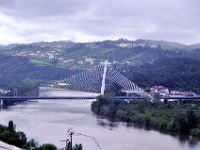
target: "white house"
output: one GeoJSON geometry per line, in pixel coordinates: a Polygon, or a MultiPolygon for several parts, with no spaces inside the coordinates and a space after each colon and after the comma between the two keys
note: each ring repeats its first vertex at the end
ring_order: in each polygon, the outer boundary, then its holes
{"type": "Polygon", "coordinates": [[[161,96],[168,96],[169,94],[169,89],[163,86],[154,86],[150,88],[150,93],[153,97],[155,94],[159,94],[161,96]]]}

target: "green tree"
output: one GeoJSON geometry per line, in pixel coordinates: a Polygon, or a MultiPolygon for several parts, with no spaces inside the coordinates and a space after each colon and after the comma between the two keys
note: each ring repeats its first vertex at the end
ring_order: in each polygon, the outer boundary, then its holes
{"type": "Polygon", "coordinates": [[[51,144],[42,144],[44,145],[40,146],[39,150],[56,150],[57,149],[55,145],[51,144]]]}
{"type": "Polygon", "coordinates": [[[176,130],[180,133],[188,134],[189,132],[189,126],[188,121],[185,115],[181,114],[177,115],[177,116],[174,120],[176,130]]]}
{"type": "Polygon", "coordinates": [[[168,123],[166,119],[162,117],[159,119],[159,125],[158,126],[160,130],[166,130],[167,128],[167,123],[168,123]]]}
{"type": "Polygon", "coordinates": [[[11,131],[15,131],[16,126],[14,124],[12,120],[8,122],[8,129],[11,131]]]}
{"type": "Polygon", "coordinates": [[[195,114],[193,110],[192,109],[188,109],[190,110],[187,110],[187,116],[189,127],[190,129],[195,128],[197,127],[198,123],[198,119],[195,114]]]}
{"type": "Polygon", "coordinates": [[[38,145],[39,145],[38,142],[37,142],[33,139],[31,139],[26,143],[25,148],[27,149],[31,148],[29,149],[37,149],[38,145]]]}

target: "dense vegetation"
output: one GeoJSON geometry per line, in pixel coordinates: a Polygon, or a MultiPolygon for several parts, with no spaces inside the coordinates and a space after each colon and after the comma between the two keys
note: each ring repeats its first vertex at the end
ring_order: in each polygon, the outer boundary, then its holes
{"type": "MultiPolygon", "coordinates": [[[[16,88],[24,80],[30,80],[40,83],[46,81],[63,79],[77,72],[77,71],[68,68],[74,68],[71,66],[76,66],[75,68],[86,69],[99,65],[100,62],[106,59],[113,63],[116,67],[120,66],[124,74],[138,85],[147,90],[152,86],[157,85],[163,85],[169,87],[170,89],[185,90],[192,90],[200,94],[199,82],[200,82],[199,76],[200,72],[199,66],[200,62],[200,47],[198,44],[189,46],[177,43],[161,41],[143,40],[138,40],[134,41],[123,39],[118,40],[114,41],[109,40],[100,42],[78,43],[67,41],[49,42],[43,42],[27,44],[16,44],[0,47],[0,71],[1,69],[0,78],[0,88],[6,88],[10,85],[16,88]],[[86,58],[95,59],[92,63],[86,62],[86,58]],[[54,56],[54,59],[50,60],[49,57],[50,54],[54,56]],[[58,67],[60,63],[63,67],[58,67]]],[[[115,91],[111,88],[110,91],[115,91]]],[[[119,87],[115,87],[113,89],[117,88],[119,87]]]]}
{"type": "Polygon", "coordinates": [[[19,84],[21,81],[30,79],[33,80],[42,81],[57,80],[66,78],[68,76],[72,75],[72,74],[77,72],[77,71],[60,68],[52,66],[39,66],[31,64],[28,58],[22,57],[16,57],[10,56],[0,55],[0,71],[1,69],[0,78],[0,87],[5,86],[11,84],[12,86],[15,85],[19,84]]]}
{"type": "MultiPolygon", "coordinates": [[[[121,67],[119,71],[121,72],[131,80],[135,82],[139,86],[148,90],[151,86],[158,85],[163,85],[167,87],[171,90],[173,89],[187,91],[192,91],[200,93],[200,86],[199,88],[200,82],[200,61],[194,59],[186,58],[164,58],[156,61],[152,64],[145,64],[138,66],[125,66],[121,67]]],[[[54,66],[38,66],[34,65],[29,62],[28,58],[7,56],[2,55],[0,58],[1,61],[0,66],[1,73],[0,74],[0,88],[9,89],[13,90],[18,88],[18,93],[24,93],[34,88],[43,82],[47,82],[51,80],[56,80],[63,79],[79,71],[69,70],[61,68],[58,68],[54,66]]],[[[109,82],[107,82],[107,88],[106,86],[107,91],[112,92],[119,92],[121,88],[109,82]]]]}
{"type": "MultiPolygon", "coordinates": [[[[12,122],[14,121],[9,121],[8,126],[6,126],[0,125],[0,141],[2,141],[11,145],[14,145],[20,148],[22,148],[28,150],[55,150],[58,148],[55,145],[51,144],[44,144],[40,146],[39,146],[38,142],[37,142],[33,139],[28,140],[26,136],[23,132],[19,131],[16,131],[16,125],[12,122]]],[[[76,144],[73,146],[73,150],[82,150],[83,148],[82,144],[76,144]]]]}
{"type": "Polygon", "coordinates": [[[29,140],[28,141],[26,136],[23,132],[19,131],[18,132],[14,129],[16,128],[15,124],[11,121],[9,121],[8,126],[6,126],[0,125],[0,140],[6,143],[17,146],[17,147],[29,150],[30,148],[30,147],[34,150],[56,150],[56,146],[55,146],[51,144],[45,144],[41,146],[39,146],[37,142],[33,139],[29,140]],[[46,147],[50,148],[51,146],[51,149],[47,149],[46,147]]]}
{"type": "Polygon", "coordinates": [[[192,59],[186,58],[167,58],[165,59],[161,59],[157,61],[152,64],[145,64],[138,67],[129,66],[125,67],[122,68],[121,72],[123,71],[125,75],[126,76],[133,81],[138,85],[141,87],[145,88],[148,90],[151,86],[158,85],[162,85],[167,87],[171,90],[175,89],[178,90],[193,91],[199,93],[200,93],[200,61],[192,59]]]}
{"type": "Polygon", "coordinates": [[[134,123],[134,125],[138,125],[143,126],[147,128],[152,128],[163,132],[177,134],[189,134],[200,138],[200,104],[179,104],[181,105],[173,104],[166,104],[158,102],[153,103],[146,101],[130,101],[130,103],[123,101],[115,101],[112,95],[106,95],[104,96],[99,96],[96,101],[92,103],[91,110],[95,113],[99,115],[107,117],[113,119],[115,119],[126,122],[134,123]]]}
{"type": "MultiPolygon", "coordinates": [[[[29,59],[24,57],[20,57],[10,56],[0,55],[0,62],[1,60],[0,67],[0,71],[1,69],[0,76],[0,89],[10,90],[11,91],[5,95],[10,96],[17,92],[18,95],[21,95],[25,93],[29,92],[38,88],[42,83],[46,83],[51,80],[60,80],[65,78],[73,74],[78,72],[79,71],[65,69],[56,67],[54,66],[38,66],[30,63],[29,59]]],[[[7,101],[3,104],[8,105],[15,103],[14,101],[7,101]]],[[[1,93],[0,93],[1,96],[3,94],[1,93]]]]}
{"type": "Polygon", "coordinates": [[[6,46],[0,46],[0,54],[16,56],[23,56],[29,58],[31,61],[31,63],[42,66],[58,66],[66,68],[87,69],[92,67],[98,65],[100,61],[108,60],[119,65],[129,64],[136,65],[140,65],[146,63],[150,63],[162,58],[183,57],[194,58],[199,60],[200,52],[199,48],[200,48],[199,44],[190,45],[186,45],[178,43],[161,41],[143,40],[139,40],[133,41],[125,39],[113,40],[115,41],[110,40],[95,42],[79,43],[67,41],[47,42],[42,42],[26,44],[13,44],[6,46]],[[49,56],[53,56],[53,59],[49,59],[49,56]],[[87,58],[94,61],[86,61],[87,58]]]}
{"type": "MultiPolygon", "coordinates": [[[[147,90],[152,86],[157,85],[163,85],[171,89],[191,91],[191,90],[195,92],[200,93],[200,86],[199,88],[200,82],[200,61],[194,59],[186,58],[164,58],[156,61],[152,64],[145,64],[138,66],[125,66],[121,67],[119,71],[122,72],[131,80],[141,87],[147,90]]],[[[7,56],[1,55],[0,58],[1,61],[0,66],[1,73],[0,74],[0,88],[9,89],[13,90],[18,88],[18,93],[23,93],[29,90],[34,87],[39,86],[39,84],[43,82],[47,82],[51,80],[57,80],[66,78],[66,77],[78,72],[74,70],[69,70],[61,68],[58,68],[54,66],[37,66],[30,63],[28,58],[20,57],[7,56]]],[[[119,87],[118,87],[111,83],[106,82],[110,85],[106,88],[109,92],[120,91],[119,87]]]]}
{"type": "MultiPolygon", "coordinates": [[[[14,92],[15,93],[20,96],[24,95],[29,94],[36,96],[38,93],[39,95],[39,87],[40,83],[38,81],[34,80],[26,79],[28,80],[23,80],[19,83],[17,84],[19,85],[15,85],[9,84],[10,85],[5,84],[4,83],[3,88],[8,89],[11,91],[5,94],[1,93],[0,92],[0,96],[14,96],[14,92]]],[[[24,101],[12,100],[8,100],[4,101],[4,106],[2,107],[6,107],[14,104],[17,103],[23,102],[24,101]]]]}

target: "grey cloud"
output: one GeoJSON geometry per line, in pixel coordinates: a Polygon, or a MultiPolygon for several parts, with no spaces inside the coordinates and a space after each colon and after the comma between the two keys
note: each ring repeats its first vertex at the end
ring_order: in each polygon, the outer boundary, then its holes
{"type": "Polygon", "coordinates": [[[10,8],[14,7],[15,1],[13,0],[0,0],[0,8],[10,8]]]}
{"type": "MultiPolygon", "coordinates": [[[[0,12],[11,19],[11,26],[17,24],[15,28],[6,29],[12,33],[12,29],[16,29],[18,34],[29,41],[34,40],[41,36],[40,40],[44,38],[43,40],[49,40],[44,37],[48,37],[53,40],[59,38],[63,38],[84,41],[85,39],[92,40],[95,38],[106,39],[116,37],[141,38],[145,38],[163,40],[172,40],[189,43],[194,42],[199,42],[200,40],[198,36],[200,33],[200,19],[197,11],[200,5],[198,0],[162,0],[116,0],[50,0],[46,1],[38,0],[13,0],[14,7],[8,7],[9,4],[5,4],[0,7],[0,12]]],[[[4,0],[0,0],[1,5],[4,0]]],[[[5,22],[3,25],[6,26],[5,22]]]]}
{"type": "Polygon", "coordinates": [[[69,15],[80,11],[84,11],[89,7],[90,3],[90,1],[89,0],[85,1],[83,0],[79,1],[75,0],[50,0],[46,1],[42,0],[15,0],[14,7],[13,6],[10,10],[6,9],[4,11],[6,12],[10,15],[15,16],[20,18],[29,19],[37,17],[46,17],[50,16],[69,15]]]}

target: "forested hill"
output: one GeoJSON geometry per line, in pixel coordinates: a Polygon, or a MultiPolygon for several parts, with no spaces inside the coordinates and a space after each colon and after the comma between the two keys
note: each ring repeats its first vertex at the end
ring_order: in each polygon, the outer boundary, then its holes
{"type": "Polygon", "coordinates": [[[180,43],[160,41],[146,40],[137,40],[133,41],[125,39],[120,39],[113,41],[110,40],[98,42],[78,43],[73,42],[69,41],[45,42],[32,43],[28,44],[13,44],[6,46],[0,46],[0,54],[8,55],[13,56],[20,56],[29,58],[31,63],[40,66],[54,66],[66,68],[77,69],[86,69],[91,68],[108,59],[110,63],[119,65],[121,66],[125,64],[132,65],[141,65],[145,63],[152,63],[157,60],[163,58],[184,57],[200,59],[200,44],[188,45],[180,44],[180,43]]]}
{"type": "Polygon", "coordinates": [[[145,64],[138,67],[129,66],[125,67],[124,66],[121,70],[125,75],[140,86],[144,88],[148,89],[152,86],[157,85],[163,85],[172,89],[180,90],[193,91],[200,93],[200,61],[198,60],[191,59],[187,58],[165,58],[167,59],[162,59],[158,60],[152,64],[145,64]]]}
{"type": "Polygon", "coordinates": [[[16,85],[17,83],[27,79],[41,81],[57,80],[65,78],[79,71],[87,69],[93,68],[107,59],[113,67],[121,68],[124,73],[133,81],[143,88],[149,89],[151,86],[158,85],[163,85],[169,87],[170,89],[193,90],[196,92],[200,93],[199,84],[200,86],[200,44],[187,45],[172,42],[145,40],[138,40],[134,41],[123,39],[113,41],[109,40],[100,42],[78,43],[69,41],[47,42],[42,42],[27,44],[13,44],[5,46],[0,46],[0,89],[4,84],[16,85]]]}
{"type": "Polygon", "coordinates": [[[0,55],[0,87],[4,85],[4,86],[9,85],[13,86],[22,81],[27,79],[34,80],[42,81],[57,80],[63,79],[77,72],[77,71],[60,68],[52,66],[37,66],[33,64],[31,64],[28,58],[0,55]]]}
{"type": "MultiPolygon", "coordinates": [[[[144,64],[140,66],[125,66],[121,67],[119,71],[121,72],[130,79],[143,88],[148,90],[151,86],[158,85],[163,85],[169,87],[170,89],[185,90],[192,90],[200,94],[200,61],[198,60],[186,58],[166,58],[164,59],[160,59],[156,61],[152,64],[144,64]]],[[[40,81],[60,80],[65,78],[80,71],[71,70],[63,68],[59,68],[54,66],[38,66],[30,63],[28,58],[20,57],[7,56],[1,55],[0,58],[1,61],[0,66],[1,73],[0,74],[0,87],[3,87],[9,85],[12,87],[23,81],[28,79],[37,81],[42,82],[40,81]]]]}

